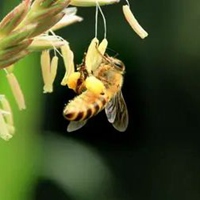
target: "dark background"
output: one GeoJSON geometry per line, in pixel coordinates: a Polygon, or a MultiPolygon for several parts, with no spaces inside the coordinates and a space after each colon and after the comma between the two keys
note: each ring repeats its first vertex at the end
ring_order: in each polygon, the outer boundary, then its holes
{"type": "MultiPolygon", "coordinates": [[[[119,53],[118,59],[122,59],[126,66],[125,82],[123,87],[123,91],[130,115],[130,123],[126,133],[117,133],[107,121],[103,112],[89,121],[83,129],[74,133],[66,133],[67,123],[61,115],[64,103],[73,97],[73,93],[66,88],[56,86],[56,91],[53,95],[46,97],[46,111],[44,117],[44,130],[54,131],[66,138],[73,138],[97,149],[100,155],[106,160],[115,180],[114,190],[116,195],[113,199],[127,200],[132,199],[138,200],[147,199],[200,199],[200,150],[199,146],[200,116],[200,69],[199,65],[200,61],[200,5],[198,1],[133,1],[132,10],[141,24],[150,33],[146,40],[142,40],[133,32],[124,19],[121,10],[121,5],[110,6],[102,8],[107,20],[109,47],[113,49],[119,53]]],[[[84,17],[84,21],[80,24],[69,27],[61,33],[70,43],[71,47],[75,54],[76,63],[80,63],[83,54],[94,34],[94,9],[88,8],[80,8],[78,14],[84,17]]],[[[54,182],[42,181],[39,185],[37,199],[44,199],[41,190],[45,189],[54,190],[57,195],[57,199],[70,199],[57,188],[54,182]]],[[[100,23],[99,38],[102,38],[103,28],[100,23]]],[[[112,199],[105,196],[100,199],[112,199]]]]}
{"type": "MultiPolygon", "coordinates": [[[[126,71],[123,92],[129,111],[130,123],[126,133],[119,133],[107,122],[104,112],[90,120],[84,128],[74,133],[66,133],[66,127],[68,123],[61,115],[64,103],[73,97],[73,93],[66,88],[56,87],[56,91],[53,95],[46,97],[46,105],[44,119],[44,130],[54,131],[66,138],[71,138],[91,146],[106,160],[115,180],[113,197],[91,198],[95,199],[112,199],[127,200],[132,199],[136,200],[151,199],[157,200],[188,199],[196,200],[200,198],[200,149],[199,145],[200,139],[200,78],[200,5],[198,1],[169,1],[137,1],[131,2],[134,14],[144,28],[148,31],[149,35],[145,40],[141,40],[131,29],[124,19],[121,10],[121,5],[102,7],[107,20],[109,47],[119,53],[118,57],[126,64],[126,71]]],[[[77,13],[85,18],[81,24],[71,26],[62,32],[74,51],[76,63],[80,63],[84,52],[94,34],[94,8],[83,8],[77,13]]],[[[70,199],[60,191],[54,182],[43,181],[39,183],[37,199],[43,199],[42,191],[48,189],[56,193],[60,199],[70,199]]],[[[99,38],[103,36],[103,28],[100,21],[99,38]]],[[[43,137],[48,137],[49,132],[43,137]]]]}

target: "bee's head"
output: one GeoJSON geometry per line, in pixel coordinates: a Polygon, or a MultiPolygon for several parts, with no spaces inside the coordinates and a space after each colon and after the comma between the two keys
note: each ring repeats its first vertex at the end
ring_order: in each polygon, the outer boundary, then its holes
{"type": "Polygon", "coordinates": [[[125,65],[124,64],[121,60],[111,57],[110,56],[111,62],[112,63],[114,68],[116,68],[114,69],[123,73],[125,70],[125,65]]]}
{"type": "Polygon", "coordinates": [[[125,67],[124,63],[120,60],[114,57],[112,57],[107,54],[106,53],[104,57],[103,57],[106,64],[110,64],[114,69],[115,70],[121,73],[124,73],[125,71],[125,67]]]}

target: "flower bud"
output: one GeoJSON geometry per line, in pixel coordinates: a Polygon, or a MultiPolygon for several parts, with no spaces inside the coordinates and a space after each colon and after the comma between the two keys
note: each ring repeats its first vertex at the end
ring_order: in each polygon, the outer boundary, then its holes
{"type": "Polygon", "coordinates": [[[58,37],[53,35],[53,36],[45,34],[43,35],[42,35],[35,37],[34,38],[31,44],[28,48],[30,51],[39,51],[48,50],[56,48],[57,49],[64,45],[65,44],[63,40],[58,37]]]}
{"type": "Polygon", "coordinates": [[[117,3],[119,3],[120,0],[71,0],[70,5],[82,7],[96,6],[97,3],[97,1],[100,6],[112,4],[117,3]]]}
{"type": "Polygon", "coordinates": [[[66,26],[67,26],[73,23],[80,22],[84,19],[83,18],[76,15],[77,9],[78,8],[72,7],[68,8],[67,8],[64,10],[63,11],[65,14],[62,19],[55,24],[55,25],[50,29],[54,31],[66,26]]]}
{"type": "Polygon", "coordinates": [[[13,64],[30,53],[28,50],[23,50],[17,54],[13,55],[13,57],[8,58],[10,59],[4,60],[0,60],[0,69],[7,67],[13,64]]]}
{"type": "Polygon", "coordinates": [[[17,27],[24,18],[27,13],[31,2],[26,0],[27,1],[24,1],[16,7],[9,13],[6,15],[0,23],[0,36],[8,34],[17,27]]]}

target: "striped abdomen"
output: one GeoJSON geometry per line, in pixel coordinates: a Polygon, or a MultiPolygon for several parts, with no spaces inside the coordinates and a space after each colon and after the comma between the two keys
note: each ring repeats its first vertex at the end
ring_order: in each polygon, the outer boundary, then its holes
{"type": "Polygon", "coordinates": [[[66,119],[70,121],[81,121],[86,120],[94,116],[104,109],[107,102],[108,102],[108,98],[105,94],[103,95],[96,95],[93,93],[87,90],[75,98],[67,104],[63,111],[63,114],[66,119]]]}

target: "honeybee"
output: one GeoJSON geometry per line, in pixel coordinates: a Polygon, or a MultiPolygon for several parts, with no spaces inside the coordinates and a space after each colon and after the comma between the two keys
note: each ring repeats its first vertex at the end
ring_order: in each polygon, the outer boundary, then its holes
{"type": "MultiPolygon", "coordinates": [[[[105,54],[102,61],[98,67],[94,71],[88,72],[84,62],[78,67],[78,72],[80,72],[80,76],[77,81],[75,90],[79,95],[77,96],[66,105],[63,111],[63,114],[66,119],[70,121],[66,131],[70,132],[75,131],[79,129],[85,125],[88,119],[96,115],[104,109],[108,120],[113,126],[117,131],[123,132],[127,129],[128,123],[128,112],[126,104],[121,91],[123,83],[123,75],[125,71],[125,67],[123,62],[113,57],[111,57],[105,54]],[[98,92],[88,89],[85,85],[88,77],[93,77],[100,82],[103,86],[101,92],[98,92]]],[[[93,84],[94,87],[100,87],[95,85],[95,80],[93,84]]]]}

